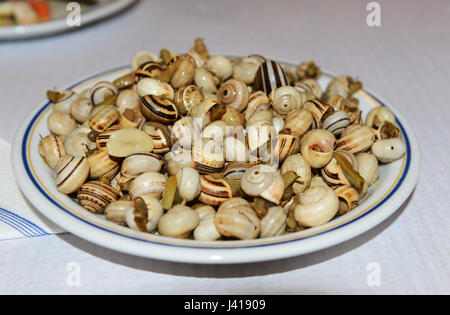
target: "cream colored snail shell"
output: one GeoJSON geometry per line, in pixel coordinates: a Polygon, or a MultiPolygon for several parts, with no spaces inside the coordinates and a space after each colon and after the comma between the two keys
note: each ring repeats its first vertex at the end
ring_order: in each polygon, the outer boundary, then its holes
{"type": "Polygon", "coordinates": [[[120,166],[118,161],[110,157],[110,156],[106,150],[99,150],[87,158],[88,162],[90,166],[90,177],[93,179],[98,179],[102,177],[107,177],[110,179],[114,178],[120,170],[120,166]]]}
{"type": "Polygon", "coordinates": [[[191,168],[183,168],[177,171],[176,177],[177,181],[177,185],[179,192],[181,198],[187,202],[191,201],[197,198],[201,191],[200,174],[195,169],[191,168]]]}
{"type": "Polygon", "coordinates": [[[252,116],[255,111],[260,110],[266,110],[270,107],[271,102],[270,98],[263,92],[261,91],[257,91],[251,94],[250,95],[248,101],[247,106],[244,112],[244,116],[245,120],[247,120],[252,116]]]}
{"type": "Polygon", "coordinates": [[[217,77],[213,75],[210,71],[205,68],[201,68],[197,67],[195,71],[194,80],[195,84],[205,93],[214,93],[217,91],[217,87],[220,81],[217,77]]]}
{"type": "Polygon", "coordinates": [[[284,191],[284,182],[280,174],[275,170],[271,167],[263,165],[257,165],[253,166],[246,171],[241,179],[241,188],[247,195],[255,197],[259,196],[263,198],[276,204],[279,204],[284,191]]]}
{"type": "Polygon", "coordinates": [[[41,139],[39,143],[38,149],[41,156],[47,164],[51,169],[55,169],[56,166],[60,158],[66,155],[65,147],[59,136],[50,135],[41,139]]]}
{"type": "Polygon", "coordinates": [[[254,82],[256,74],[262,62],[259,58],[255,57],[245,57],[243,58],[239,58],[237,62],[234,63],[233,68],[233,78],[237,78],[242,80],[247,84],[251,84],[254,82]]]}
{"type": "Polygon", "coordinates": [[[63,95],[57,102],[53,104],[53,110],[56,111],[61,111],[70,114],[71,104],[80,97],[80,95],[74,92],[69,90],[64,90],[66,91],[59,91],[58,93],[63,95]]]}
{"type": "Polygon", "coordinates": [[[309,131],[302,139],[301,142],[301,148],[300,150],[303,157],[307,160],[311,167],[316,168],[321,168],[327,164],[331,160],[336,140],[333,134],[327,130],[319,129],[309,131]]]}
{"type": "Polygon", "coordinates": [[[233,71],[233,67],[231,61],[227,58],[223,56],[212,56],[206,63],[206,68],[209,70],[215,75],[222,81],[226,80],[227,79],[232,75],[233,71]]]}
{"type": "Polygon", "coordinates": [[[256,213],[245,199],[239,198],[233,198],[221,204],[214,218],[214,223],[217,230],[221,235],[229,237],[235,237],[244,240],[257,238],[259,236],[261,229],[261,223],[256,213]]]}
{"type": "Polygon", "coordinates": [[[137,83],[136,88],[137,92],[139,96],[143,97],[147,95],[160,96],[164,96],[172,100],[174,99],[174,91],[171,85],[152,78],[144,78],[137,83]]]}
{"type": "Polygon", "coordinates": [[[128,200],[120,200],[110,203],[105,209],[105,216],[107,220],[123,226],[127,225],[126,224],[126,212],[131,209],[132,210],[133,209],[132,204],[132,202],[128,200]]]}
{"type": "Polygon", "coordinates": [[[201,103],[204,99],[203,93],[200,88],[195,85],[189,85],[179,88],[176,92],[174,97],[174,101],[178,109],[180,114],[183,115],[190,114],[192,109],[193,108],[201,103]]]}
{"type": "Polygon", "coordinates": [[[371,148],[371,151],[377,158],[381,163],[389,163],[399,159],[405,154],[406,150],[406,146],[403,140],[399,138],[393,138],[389,139],[385,139],[374,142],[371,148]]]}
{"type": "Polygon", "coordinates": [[[177,205],[168,211],[160,220],[158,225],[158,229],[161,235],[166,236],[180,238],[184,238],[188,236],[193,230],[197,228],[200,223],[200,218],[196,211],[193,210],[189,207],[182,205],[177,205]]]}
{"type": "Polygon", "coordinates": [[[200,178],[201,191],[198,200],[206,204],[216,206],[221,204],[227,200],[233,197],[233,193],[229,183],[223,178],[209,175],[201,175],[200,178]]]}
{"type": "Polygon", "coordinates": [[[392,111],[388,108],[384,106],[378,106],[369,111],[369,112],[366,117],[365,124],[370,127],[374,128],[379,126],[386,122],[386,121],[395,124],[395,116],[392,111]]]}
{"type": "Polygon", "coordinates": [[[79,123],[83,123],[87,121],[90,117],[91,112],[93,108],[93,106],[89,98],[83,97],[79,97],[73,101],[70,106],[70,113],[75,120],[79,123]]]}
{"type": "Polygon", "coordinates": [[[375,155],[368,153],[364,152],[356,155],[358,166],[358,171],[361,177],[367,182],[369,186],[375,183],[379,176],[379,170],[378,161],[375,155]]]}
{"type": "Polygon", "coordinates": [[[311,180],[311,168],[309,164],[305,158],[301,154],[297,153],[298,154],[291,155],[286,158],[281,167],[281,175],[289,171],[294,171],[298,177],[294,182],[292,187],[294,194],[298,194],[304,191],[309,187],[311,180]]]}
{"type": "MultiPolygon", "coordinates": [[[[164,214],[164,211],[160,201],[151,194],[148,194],[140,196],[144,202],[147,208],[146,211],[147,214],[146,219],[145,230],[142,232],[151,232],[155,230],[164,214]]],[[[141,231],[135,220],[135,207],[128,209],[125,215],[125,218],[127,226],[134,230],[141,231]]],[[[133,203],[136,201],[134,199],[133,203]]]]}
{"type": "Polygon", "coordinates": [[[195,61],[190,55],[184,55],[179,58],[177,67],[171,78],[170,82],[173,88],[177,89],[184,86],[191,84],[194,78],[196,67],[195,61]]]}
{"type": "Polygon", "coordinates": [[[66,155],[60,158],[56,166],[55,170],[57,177],[56,182],[58,191],[64,194],[70,194],[76,192],[85,182],[89,175],[89,171],[90,169],[88,161],[85,157],[75,157],[70,155],[66,155]]]}
{"type": "Polygon", "coordinates": [[[348,126],[339,139],[336,144],[336,149],[344,150],[353,153],[363,152],[369,149],[372,145],[375,139],[375,135],[373,129],[367,126],[359,124],[354,124],[349,126],[348,126]]]}
{"type": "Polygon", "coordinates": [[[97,111],[91,113],[92,115],[89,122],[89,125],[92,130],[100,133],[104,131],[115,123],[120,118],[120,114],[118,110],[112,105],[105,105],[97,111]]]}
{"type": "Polygon", "coordinates": [[[118,89],[113,83],[105,81],[102,81],[95,84],[90,91],[89,96],[91,103],[95,106],[99,104],[109,97],[116,95],[120,92],[119,91],[118,89]]]}
{"type": "Polygon", "coordinates": [[[284,125],[284,129],[287,129],[299,136],[301,136],[307,132],[311,128],[313,121],[313,117],[311,112],[307,110],[303,109],[298,109],[289,113],[285,120],[284,125]]]}
{"type": "Polygon", "coordinates": [[[134,111],[136,111],[140,110],[140,98],[138,93],[131,89],[125,89],[120,92],[117,98],[115,106],[121,115],[126,111],[124,110],[130,109],[134,111]]]}
{"type": "Polygon", "coordinates": [[[195,209],[200,219],[200,223],[194,231],[193,234],[195,240],[209,241],[213,241],[217,240],[221,238],[221,234],[217,230],[214,223],[214,218],[216,212],[213,207],[207,205],[195,209]]]}
{"type": "Polygon", "coordinates": [[[155,53],[147,51],[138,51],[133,57],[131,61],[131,66],[133,70],[139,69],[138,68],[138,67],[147,62],[154,62],[158,63],[162,61],[155,53]]]}
{"type": "Polygon", "coordinates": [[[134,199],[141,196],[148,194],[152,194],[155,198],[160,199],[165,187],[167,180],[165,176],[157,172],[147,172],[134,179],[129,188],[129,193],[131,198],[134,199]]]}
{"type": "Polygon", "coordinates": [[[156,154],[150,153],[136,153],[129,156],[123,160],[121,167],[121,172],[123,176],[130,178],[135,178],[147,172],[160,172],[161,169],[164,163],[164,159],[160,156],[156,154]]]}
{"type": "Polygon", "coordinates": [[[272,91],[269,96],[272,102],[272,107],[277,113],[283,117],[285,117],[291,112],[302,107],[303,104],[300,96],[297,90],[290,86],[282,86],[272,91]]]}
{"type": "Polygon", "coordinates": [[[343,214],[347,213],[353,209],[358,205],[359,198],[360,198],[358,193],[356,189],[353,187],[349,185],[341,185],[343,186],[338,186],[334,188],[334,190],[339,200],[339,214],[343,215],[343,214]]]}
{"type": "Polygon", "coordinates": [[[287,214],[282,207],[270,207],[267,212],[265,216],[261,220],[261,233],[260,237],[263,238],[272,237],[281,235],[285,233],[287,214]]]}
{"type": "Polygon", "coordinates": [[[218,143],[210,139],[202,138],[198,143],[194,143],[192,154],[193,168],[195,168],[199,173],[204,174],[216,173],[221,171],[225,163],[225,159],[223,150],[222,146],[218,143]]]}
{"type": "Polygon", "coordinates": [[[77,128],[77,124],[75,120],[68,114],[64,112],[60,111],[55,111],[48,116],[47,123],[49,130],[54,134],[58,136],[65,136],[77,128]]]}
{"type": "Polygon", "coordinates": [[[295,214],[295,219],[300,226],[310,227],[318,226],[328,222],[335,216],[339,208],[339,201],[337,195],[331,188],[323,186],[317,186],[308,189],[299,195],[299,203],[295,205],[294,216],[295,214]]]}
{"type": "Polygon", "coordinates": [[[222,103],[228,106],[230,106],[240,111],[244,110],[247,105],[249,99],[249,95],[248,91],[247,86],[242,80],[238,79],[230,79],[224,83],[220,88],[217,93],[220,98],[222,103]]]}
{"type": "Polygon", "coordinates": [[[96,142],[91,142],[88,138],[88,134],[92,131],[87,127],[79,127],[70,133],[67,137],[64,144],[67,153],[76,156],[86,156],[90,150],[96,150],[96,142]]]}

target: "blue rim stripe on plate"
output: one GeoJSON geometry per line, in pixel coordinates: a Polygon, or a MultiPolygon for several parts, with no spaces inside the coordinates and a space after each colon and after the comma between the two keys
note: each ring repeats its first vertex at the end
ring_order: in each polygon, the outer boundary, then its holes
{"type": "MultiPolygon", "coordinates": [[[[95,224],[77,216],[54,201],[40,186],[32,174],[27,157],[27,143],[34,123],[48,106],[51,106],[49,101],[33,118],[26,130],[22,144],[22,158],[27,174],[37,189],[53,204],[65,212],[81,221],[101,230],[120,236],[156,245],[198,249],[217,249],[221,250],[228,249],[239,249],[260,247],[284,244],[303,240],[314,237],[340,229],[353,222],[357,221],[376,210],[388,200],[399,188],[408,174],[410,165],[411,155],[410,141],[400,121],[396,120],[404,138],[406,146],[406,161],[405,166],[400,178],[394,188],[379,202],[369,210],[353,219],[345,223],[327,230],[310,235],[298,238],[265,244],[260,244],[252,245],[219,247],[201,246],[195,246],[163,243],[146,239],[139,238],[113,231],[95,224]]],[[[71,86],[67,89],[72,89],[85,82],[94,78],[127,68],[129,66],[121,66],[116,68],[91,76],[71,86]]],[[[383,102],[367,91],[363,91],[377,102],[380,106],[386,106],[383,102]]],[[[334,77],[325,73],[324,73],[325,76],[334,77]]]]}

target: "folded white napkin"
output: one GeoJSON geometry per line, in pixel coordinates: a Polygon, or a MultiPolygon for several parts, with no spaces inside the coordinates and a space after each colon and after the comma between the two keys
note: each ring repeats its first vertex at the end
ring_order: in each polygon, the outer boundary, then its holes
{"type": "Polygon", "coordinates": [[[65,232],[63,230],[45,218],[25,199],[15,182],[11,162],[11,145],[0,138],[0,219],[0,240],[17,238],[41,236],[65,232]]]}

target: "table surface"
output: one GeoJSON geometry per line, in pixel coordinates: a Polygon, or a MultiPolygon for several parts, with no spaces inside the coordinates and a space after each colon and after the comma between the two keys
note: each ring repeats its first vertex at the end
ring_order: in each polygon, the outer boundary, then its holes
{"type": "Polygon", "coordinates": [[[450,219],[448,163],[450,138],[447,124],[450,118],[448,84],[450,77],[450,2],[445,0],[423,1],[381,1],[381,26],[369,27],[366,21],[368,1],[281,1],[275,6],[273,1],[193,1],[158,0],[140,2],[122,14],[70,33],[26,41],[0,42],[0,82],[1,108],[6,111],[0,116],[0,136],[10,142],[22,119],[43,100],[47,89],[63,87],[87,75],[128,63],[134,53],[140,50],[158,51],[163,47],[178,51],[186,51],[196,36],[204,38],[212,54],[259,54],[297,61],[315,60],[320,66],[336,73],[355,76],[374,92],[382,96],[400,110],[417,135],[421,147],[422,161],[420,179],[415,191],[405,204],[391,217],[371,231],[335,247],[307,255],[269,262],[240,265],[217,266],[182,264],[137,258],[100,247],[69,234],[5,241],[0,241],[0,294],[32,293],[95,294],[317,294],[405,294],[450,294],[450,248],[449,244],[450,219]],[[76,270],[80,278],[72,278],[76,270]]]}

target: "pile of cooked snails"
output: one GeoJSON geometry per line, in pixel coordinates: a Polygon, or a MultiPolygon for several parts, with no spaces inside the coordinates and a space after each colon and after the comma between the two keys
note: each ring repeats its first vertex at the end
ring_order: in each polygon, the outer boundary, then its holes
{"type": "Polygon", "coordinates": [[[349,76],[340,76],[333,78],[324,91],[317,81],[322,71],[313,61],[301,63],[297,66],[284,65],[257,55],[234,58],[210,55],[202,39],[196,39],[189,52],[181,54],[162,48],[159,55],[145,51],[137,53],[132,59],[130,72],[110,82],[102,81],[84,91],[48,91],[47,96],[54,108],[47,121],[51,134],[40,140],[39,151],[48,166],[54,170],[58,191],[74,198],[88,211],[105,216],[107,220],[139,231],[177,238],[189,238],[206,241],[262,238],[278,236],[321,225],[354,209],[379,177],[379,163],[389,163],[403,157],[406,147],[392,111],[385,107],[375,107],[363,118],[355,93],[362,88],[362,83],[349,76]]]}

